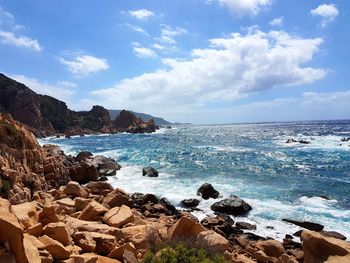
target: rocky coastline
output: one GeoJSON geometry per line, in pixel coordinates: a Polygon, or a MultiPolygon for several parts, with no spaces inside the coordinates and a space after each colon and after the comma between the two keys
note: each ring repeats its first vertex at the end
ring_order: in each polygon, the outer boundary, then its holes
{"type": "MultiPolygon", "coordinates": [[[[252,232],[257,226],[242,222],[235,222],[230,216],[245,215],[253,208],[243,200],[233,195],[215,202],[211,208],[216,214],[199,221],[190,213],[202,199],[217,198],[221,195],[211,184],[204,184],[198,190],[196,199],[183,199],[183,209],[178,209],[167,200],[150,193],[127,193],[121,189],[112,187],[108,182],[108,176],[115,176],[120,167],[114,160],[101,156],[94,156],[88,152],[82,152],[75,156],[66,155],[59,147],[52,145],[40,146],[35,137],[24,125],[16,121],[9,115],[0,115],[0,262],[70,262],[142,262],[147,252],[153,251],[159,258],[164,251],[155,249],[161,244],[172,244],[182,242],[189,246],[205,248],[211,254],[221,255],[226,262],[271,262],[282,263],[311,262],[350,262],[350,245],[340,233],[325,231],[323,226],[312,222],[302,222],[286,218],[287,223],[295,224],[303,228],[301,232],[287,234],[282,242],[271,238],[258,236],[252,232]]],[[[157,177],[159,172],[151,167],[146,167],[139,176],[157,177]]]]}

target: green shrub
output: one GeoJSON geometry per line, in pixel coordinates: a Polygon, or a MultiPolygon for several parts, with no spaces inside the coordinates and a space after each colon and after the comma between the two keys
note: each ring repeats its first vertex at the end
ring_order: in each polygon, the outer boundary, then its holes
{"type": "Polygon", "coordinates": [[[213,255],[209,255],[205,249],[190,248],[186,247],[183,243],[179,243],[174,247],[168,246],[158,251],[157,253],[149,252],[146,254],[142,262],[145,263],[225,263],[226,261],[221,256],[213,255]]]}

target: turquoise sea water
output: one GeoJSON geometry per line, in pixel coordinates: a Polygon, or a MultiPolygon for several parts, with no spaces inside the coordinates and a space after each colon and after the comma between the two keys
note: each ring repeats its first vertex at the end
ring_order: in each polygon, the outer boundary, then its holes
{"type": "MultiPolygon", "coordinates": [[[[258,224],[257,234],[279,238],[283,238],[285,234],[297,231],[298,227],[282,222],[282,218],[313,221],[326,225],[325,229],[338,231],[350,237],[350,142],[341,142],[341,138],[350,136],[350,121],[331,121],[327,122],[303,122],[197,126],[178,126],[172,129],[163,129],[153,134],[125,134],[76,137],[69,139],[46,138],[39,142],[58,144],[68,153],[76,154],[80,151],[90,151],[95,154],[102,154],[113,158],[124,167],[109,181],[115,186],[130,192],[154,193],[167,198],[179,206],[182,199],[196,196],[196,191],[203,182],[210,183],[225,197],[231,194],[237,195],[252,205],[253,209],[248,216],[234,219],[258,224]],[[142,176],[142,166],[155,166],[160,172],[160,178],[146,178],[142,176]],[[284,143],[288,138],[303,139],[310,141],[309,145],[284,143]],[[331,200],[322,199],[319,195],[327,195],[331,200]],[[273,225],[273,229],[266,228],[273,225]]],[[[209,208],[215,200],[203,200],[199,207],[203,211],[194,213],[200,219],[212,213],[209,208]]]]}

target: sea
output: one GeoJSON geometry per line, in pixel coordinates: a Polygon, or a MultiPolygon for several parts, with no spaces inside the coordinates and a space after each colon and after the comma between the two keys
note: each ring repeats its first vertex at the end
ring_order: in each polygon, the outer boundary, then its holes
{"type": "Polygon", "coordinates": [[[68,154],[75,155],[81,151],[89,151],[96,155],[104,155],[115,159],[122,167],[115,176],[109,178],[109,182],[115,187],[121,188],[128,192],[154,193],[160,197],[165,197],[180,209],[182,199],[197,198],[197,189],[204,183],[211,183],[220,193],[220,197],[216,199],[202,200],[198,207],[199,211],[191,212],[200,220],[212,214],[210,207],[214,202],[233,194],[240,197],[253,207],[247,216],[233,217],[235,221],[249,222],[257,225],[257,230],[251,232],[266,237],[282,240],[286,234],[292,234],[302,228],[282,221],[284,218],[323,224],[326,230],[339,232],[350,238],[350,141],[342,143],[341,138],[350,137],[350,119],[342,121],[322,121],[213,125],[177,125],[169,129],[163,129],[151,134],[129,134],[123,133],[112,135],[107,134],[89,135],[82,137],[75,136],[70,139],[49,137],[40,140],[41,144],[57,144],[68,154]],[[146,166],[151,166],[160,171],[159,178],[142,177],[142,169],[146,166]],[[311,144],[285,143],[290,138],[297,140],[307,140],[311,144]]]}

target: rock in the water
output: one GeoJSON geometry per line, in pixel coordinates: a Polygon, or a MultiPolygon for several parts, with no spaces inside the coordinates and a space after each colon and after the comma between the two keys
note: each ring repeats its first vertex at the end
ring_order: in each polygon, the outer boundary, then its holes
{"type": "Polygon", "coordinates": [[[211,184],[207,183],[206,183],[202,185],[201,185],[197,191],[197,195],[203,196],[202,197],[202,198],[208,200],[206,199],[212,198],[217,199],[219,195],[219,192],[216,190],[214,188],[211,184]]]}
{"type": "Polygon", "coordinates": [[[185,199],[181,201],[181,203],[184,207],[189,208],[193,208],[198,206],[200,202],[200,200],[193,198],[189,199],[185,199]]]}
{"type": "Polygon", "coordinates": [[[307,229],[318,232],[323,230],[324,226],[320,224],[311,222],[304,221],[300,221],[287,219],[282,219],[282,221],[290,223],[307,229]]]}
{"type": "Polygon", "coordinates": [[[142,173],[143,176],[152,177],[157,177],[159,176],[159,172],[154,168],[149,166],[150,167],[147,167],[143,168],[142,173]]]}
{"type": "Polygon", "coordinates": [[[256,230],[257,226],[256,225],[245,222],[236,222],[236,227],[240,229],[251,230],[256,230]]]}
{"type": "Polygon", "coordinates": [[[77,153],[79,154],[75,157],[76,161],[84,161],[88,158],[93,156],[93,154],[92,153],[87,151],[82,151],[84,152],[77,153]]]}
{"type": "Polygon", "coordinates": [[[244,215],[246,214],[252,209],[250,205],[241,199],[234,195],[229,196],[231,197],[222,200],[213,204],[211,207],[212,210],[216,212],[224,213],[236,216],[240,215],[244,215]]]}
{"type": "Polygon", "coordinates": [[[301,240],[303,241],[303,247],[305,262],[324,262],[328,260],[331,262],[349,262],[350,248],[350,243],[345,241],[333,238],[324,237],[319,233],[312,231],[304,230],[301,236],[301,240]],[[332,257],[334,259],[331,261],[332,257]]]}

